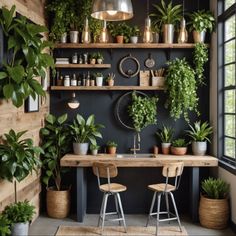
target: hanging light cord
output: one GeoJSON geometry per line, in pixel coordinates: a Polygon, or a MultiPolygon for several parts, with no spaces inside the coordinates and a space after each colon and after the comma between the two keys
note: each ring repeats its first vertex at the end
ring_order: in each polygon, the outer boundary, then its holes
{"type": "Polygon", "coordinates": [[[184,14],[185,4],[185,0],[183,0],[183,17],[184,19],[184,14]]]}
{"type": "Polygon", "coordinates": [[[149,15],[149,0],[147,0],[147,18],[149,15]]]}

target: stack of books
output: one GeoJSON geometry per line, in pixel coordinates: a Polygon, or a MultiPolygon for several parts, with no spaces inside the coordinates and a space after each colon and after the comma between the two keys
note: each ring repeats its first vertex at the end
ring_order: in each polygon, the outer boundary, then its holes
{"type": "Polygon", "coordinates": [[[56,58],[56,60],[55,64],[69,64],[69,58],[56,58]]]}

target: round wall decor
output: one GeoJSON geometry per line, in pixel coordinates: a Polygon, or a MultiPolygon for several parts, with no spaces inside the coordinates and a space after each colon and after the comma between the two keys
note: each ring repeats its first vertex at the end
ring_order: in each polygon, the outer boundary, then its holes
{"type": "Polygon", "coordinates": [[[140,70],[140,64],[138,60],[130,54],[127,56],[126,56],[122,59],[121,60],[119,64],[119,70],[122,75],[128,78],[134,77],[137,76],[140,70]],[[136,65],[136,69],[134,70],[130,69],[126,70],[124,68],[124,64],[127,63],[129,62],[127,61],[133,61],[135,64],[136,65]]]}

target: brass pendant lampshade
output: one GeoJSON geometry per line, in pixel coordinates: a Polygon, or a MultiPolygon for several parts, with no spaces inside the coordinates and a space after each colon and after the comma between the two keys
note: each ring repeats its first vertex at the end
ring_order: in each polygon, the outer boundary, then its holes
{"type": "Polygon", "coordinates": [[[131,0],[94,0],[93,3],[92,13],[91,15],[92,17],[100,20],[111,21],[119,21],[131,19],[133,16],[133,9],[131,0]]]}

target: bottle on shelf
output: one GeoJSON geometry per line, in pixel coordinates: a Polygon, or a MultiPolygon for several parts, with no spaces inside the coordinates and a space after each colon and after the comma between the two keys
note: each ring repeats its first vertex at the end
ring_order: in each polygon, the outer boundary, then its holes
{"type": "Polygon", "coordinates": [[[81,64],[83,64],[83,59],[82,55],[79,55],[79,59],[78,63],[81,64]]]}
{"type": "Polygon", "coordinates": [[[86,86],[86,77],[85,73],[83,73],[82,86],[86,86]]]}
{"type": "Polygon", "coordinates": [[[64,86],[69,87],[70,85],[70,79],[69,75],[66,75],[64,79],[64,86]]]}
{"type": "Polygon", "coordinates": [[[73,57],[72,55],[72,62],[73,64],[77,64],[78,62],[78,57],[77,53],[74,53],[73,57]]]}
{"type": "Polygon", "coordinates": [[[77,79],[77,86],[81,86],[82,84],[79,73],[77,79]]]}
{"type": "Polygon", "coordinates": [[[87,75],[86,82],[86,86],[90,86],[90,72],[89,70],[87,75]]]}
{"type": "Polygon", "coordinates": [[[73,74],[73,76],[70,82],[70,85],[73,86],[77,86],[77,83],[76,74],[73,74]]]}
{"type": "Polygon", "coordinates": [[[60,76],[59,77],[56,82],[56,85],[59,86],[63,86],[63,76],[62,75],[60,76]]]}

